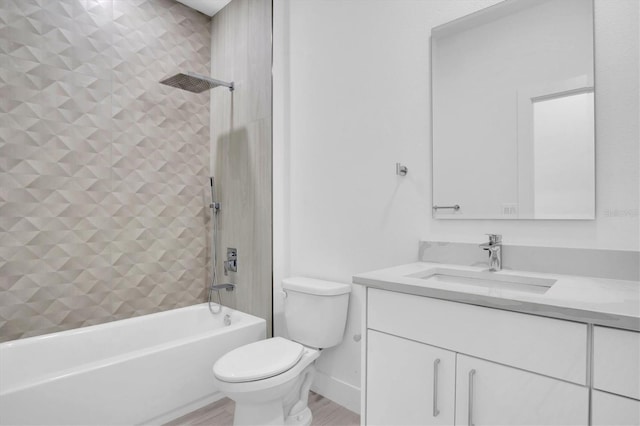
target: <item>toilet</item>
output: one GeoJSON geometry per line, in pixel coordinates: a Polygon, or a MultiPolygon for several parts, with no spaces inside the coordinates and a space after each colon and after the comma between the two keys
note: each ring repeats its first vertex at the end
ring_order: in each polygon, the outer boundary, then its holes
{"type": "Polygon", "coordinates": [[[294,277],[283,280],[284,312],[289,338],[275,337],[245,345],[229,352],[220,358],[213,366],[215,386],[226,396],[235,401],[234,425],[311,425],[312,414],[307,405],[309,392],[315,373],[314,361],[320,356],[321,350],[339,344],[342,340],[346,323],[350,285],[302,277],[294,277]]]}

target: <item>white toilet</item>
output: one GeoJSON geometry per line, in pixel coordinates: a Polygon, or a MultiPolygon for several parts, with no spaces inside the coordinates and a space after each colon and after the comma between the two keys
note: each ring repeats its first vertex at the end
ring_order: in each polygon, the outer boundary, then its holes
{"type": "Polygon", "coordinates": [[[301,277],[296,277],[283,280],[285,297],[284,306],[285,319],[290,339],[276,337],[253,343],[234,349],[220,358],[213,367],[215,385],[225,395],[235,401],[234,425],[307,425],[311,423],[312,416],[307,404],[309,391],[315,372],[314,361],[319,357],[321,349],[335,346],[341,342],[346,323],[350,285],[301,277]]]}

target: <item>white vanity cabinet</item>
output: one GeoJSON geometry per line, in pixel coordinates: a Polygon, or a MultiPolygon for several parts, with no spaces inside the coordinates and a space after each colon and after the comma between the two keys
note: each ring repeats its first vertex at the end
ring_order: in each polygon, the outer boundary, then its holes
{"type": "Polygon", "coordinates": [[[383,426],[394,425],[450,425],[454,423],[455,375],[456,353],[372,330],[367,331],[367,359],[368,371],[366,395],[367,415],[367,424],[383,426]]]}
{"type": "Polygon", "coordinates": [[[459,425],[587,425],[589,420],[589,389],[587,385],[587,367],[588,327],[584,324],[372,288],[367,288],[366,332],[363,423],[370,425],[452,424],[459,425]],[[434,384],[434,361],[440,359],[437,400],[440,416],[433,416],[434,384]]]}

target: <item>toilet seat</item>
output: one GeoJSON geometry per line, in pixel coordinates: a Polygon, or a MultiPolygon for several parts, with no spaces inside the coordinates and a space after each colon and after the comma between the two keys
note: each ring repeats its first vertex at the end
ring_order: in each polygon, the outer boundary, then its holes
{"type": "Polygon", "coordinates": [[[256,381],[275,376],[290,369],[298,363],[304,354],[304,346],[296,342],[279,337],[275,337],[245,345],[231,351],[219,359],[213,367],[214,374],[219,380],[229,383],[240,383],[256,381]]]}
{"type": "Polygon", "coordinates": [[[228,396],[234,396],[251,394],[255,392],[262,392],[267,390],[271,390],[277,393],[277,388],[281,387],[294,380],[319,357],[321,351],[303,346],[303,354],[299,361],[289,369],[278,374],[264,379],[244,382],[230,382],[220,379],[214,372],[213,377],[213,381],[216,388],[228,396]]]}

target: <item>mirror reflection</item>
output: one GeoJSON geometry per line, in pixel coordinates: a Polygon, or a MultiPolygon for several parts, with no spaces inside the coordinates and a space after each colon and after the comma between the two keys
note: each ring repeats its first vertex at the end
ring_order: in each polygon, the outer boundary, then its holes
{"type": "Polygon", "coordinates": [[[593,3],[589,0],[509,0],[435,28],[432,33],[433,169],[434,217],[458,219],[594,219],[595,208],[593,3]]]}

